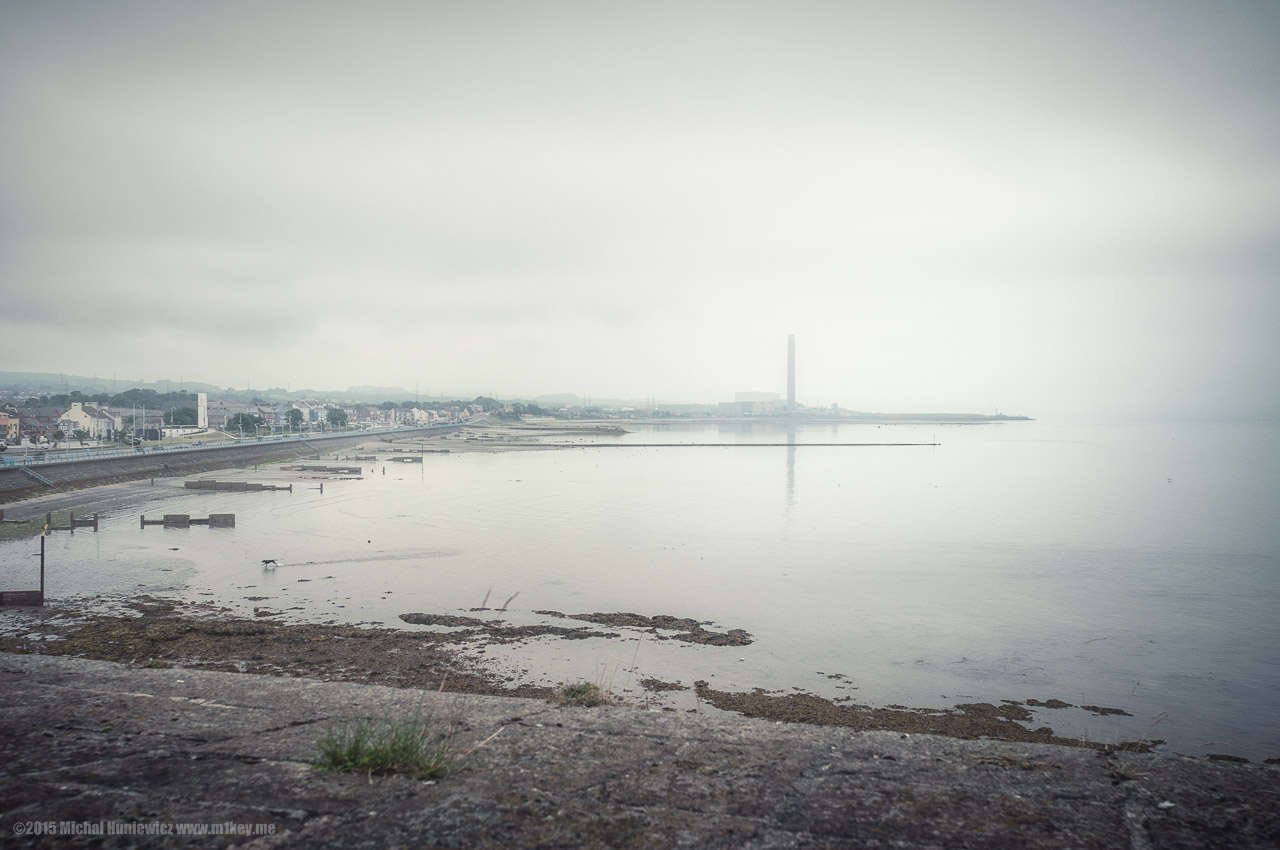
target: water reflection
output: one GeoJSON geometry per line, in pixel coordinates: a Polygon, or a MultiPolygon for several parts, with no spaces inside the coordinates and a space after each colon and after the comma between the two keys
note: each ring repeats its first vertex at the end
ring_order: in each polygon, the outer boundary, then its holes
{"type": "MultiPolygon", "coordinates": [[[[519,592],[503,620],[533,623],[537,609],[682,615],[752,632],[758,643],[728,654],[645,640],[636,665],[665,682],[711,677],[723,688],[803,689],[835,698],[834,672],[857,679],[860,701],[938,706],[953,701],[1048,698],[1125,708],[1139,725],[1164,710],[1177,718],[1185,740],[1223,740],[1271,758],[1280,734],[1257,722],[1279,698],[1274,671],[1280,669],[1278,495],[1276,457],[1255,448],[1275,445],[1276,431],[1206,434],[1097,428],[1065,434],[1040,424],[945,430],[943,447],[860,448],[812,446],[832,433],[831,442],[935,443],[933,427],[833,426],[799,423],[637,427],[622,443],[784,443],[772,448],[649,448],[427,455],[417,469],[386,461],[361,481],[304,482],[291,493],[162,493],[160,480],[146,513],[238,513],[235,532],[139,530],[136,509],[113,514],[100,534],[55,539],[53,593],[156,592],[168,587],[250,617],[267,608],[287,618],[399,624],[401,612],[456,613],[477,605],[491,587],[497,603],[519,592]],[[784,449],[784,500],[777,501],[777,448],[784,449]],[[797,476],[797,447],[806,447],[806,477],[797,476]],[[279,557],[281,569],[266,577],[259,564],[279,557]]],[[[561,669],[542,658],[520,665],[555,677],[585,677],[620,644],[582,642],[579,648],[549,647],[561,669]]],[[[0,543],[0,564],[27,566],[29,542],[0,543]]],[[[618,663],[631,666],[634,646],[618,663]]]]}
{"type": "Polygon", "coordinates": [[[786,494],[785,503],[788,519],[790,519],[792,508],[794,507],[796,478],[795,474],[796,456],[796,427],[792,424],[788,424],[785,428],[785,440],[787,444],[786,453],[786,494]]]}

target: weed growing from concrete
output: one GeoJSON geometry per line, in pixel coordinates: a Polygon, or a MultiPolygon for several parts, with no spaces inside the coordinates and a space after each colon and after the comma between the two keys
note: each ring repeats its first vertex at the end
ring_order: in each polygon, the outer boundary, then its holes
{"type": "Polygon", "coordinates": [[[573,683],[562,683],[556,693],[557,701],[569,704],[591,707],[601,705],[607,701],[606,696],[598,684],[583,681],[573,683]]]}
{"type": "MultiPolygon", "coordinates": [[[[461,767],[469,756],[498,736],[506,726],[500,727],[485,739],[464,750],[459,750],[454,741],[454,724],[443,726],[436,721],[434,706],[426,710],[420,708],[397,717],[362,720],[340,727],[330,727],[317,741],[318,756],[311,765],[314,770],[342,772],[364,772],[371,778],[373,774],[399,774],[423,781],[443,776],[461,767]]],[[[437,699],[444,693],[445,682],[441,681],[437,699]]]]}
{"type": "Polygon", "coordinates": [[[429,714],[415,713],[396,718],[357,721],[346,726],[328,729],[317,742],[318,756],[311,766],[316,770],[378,774],[400,774],[421,780],[443,776],[460,767],[463,754],[456,752],[451,728],[440,729],[429,714]]]}

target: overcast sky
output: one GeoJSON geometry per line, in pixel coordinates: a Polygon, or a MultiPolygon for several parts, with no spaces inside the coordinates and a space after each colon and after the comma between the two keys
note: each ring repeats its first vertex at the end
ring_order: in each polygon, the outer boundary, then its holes
{"type": "Polygon", "coordinates": [[[785,392],[786,334],[797,336],[798,401],[873,411],[1000,411],[1049,418],[1280,413],[1280,4],[1273,2],[670,2],[2,2],[0,6],[0,368],[292,389],[390,383],[432,394],[579,395],[715,402],[745,390],[785,392]]]}

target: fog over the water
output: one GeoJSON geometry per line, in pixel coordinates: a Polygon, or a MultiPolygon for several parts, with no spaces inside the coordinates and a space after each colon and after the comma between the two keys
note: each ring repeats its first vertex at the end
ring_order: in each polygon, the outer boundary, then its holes
{"type": "Polygon", "coordinates": [[[870,410],[1002,411],[1044,417],[1280,415],[1280,49],[1280,5],[1272,2],[611,2],[8,2],[0,4],[0,369],[298,388],[391,383],[428,393],[557,393],[683,401],[728,400],[736,390],[785,391],[785,335],[797,335],[800,402],[870,410]]]}

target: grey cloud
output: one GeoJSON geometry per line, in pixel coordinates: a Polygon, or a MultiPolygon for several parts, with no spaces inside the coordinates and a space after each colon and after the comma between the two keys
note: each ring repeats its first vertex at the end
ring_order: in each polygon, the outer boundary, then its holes
{"type": "MultiPolygon", "coordinates": [[[[0,270],[6,294],[4,332],[29,359],[12,367],[76,370],[82,350],[45,351],[51,291],[69,304],[59,320],[91,349],[108,333],[124,370],[153,358],[128,340],[169,331],[206,344],[235,333],[258,341],[262,359],[313,385],[413,382],[423,332],[473,355],[450,365],[459,384],[577,390],[611,381],[641,395],[729,393],[771,365],[770,341],[798,329],[824,358],[809,364],[809,388],[851,406],[872,407],[1000,394],[1043,405],[1037,375],[1052,375],[1072,405],[1124,396],[1102,363],[1126,364],[1145,375],[1162,356],[1188,377],[1157,380],[1168,399],[1217,366],[1243,387],[1263,384],[1240,352],[1274,363],[1263,320],[1280,319],[1270,286],[1280,217],[1279,13],[1272,3],[1105,3],[554,3],[548,4],[136,3],[5,4],[0,13],[0,270]],[[1109,290],[1118,293],[1098,351],[1069,360],[1080,322],[1109,290]],[[1199,362],[1142,325],[1145,297],[1165,298],[1167,320],[1203,353],[1199,362]],[[190,292],[218,294],[197,312],[183,307],[190,292]],[[329,355],[335,333],[366,340],[329,355]],[[572,354],[574,343],[607,353],[589,362],[572,354]],[[1012,363],[994,338],[1018,347],[1012,363]]],[[[238,385],[253,361],[226,359],[226,379],[238,385]]]]}

